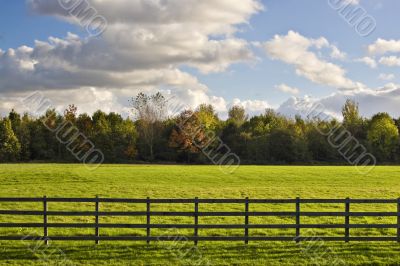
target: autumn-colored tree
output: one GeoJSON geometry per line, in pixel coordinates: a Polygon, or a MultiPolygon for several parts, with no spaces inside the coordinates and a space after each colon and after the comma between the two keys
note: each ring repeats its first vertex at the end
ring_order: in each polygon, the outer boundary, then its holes
{"type": "Polygon", "coordinates": [[[177,125],[172,131],[169,142],[169,146],[178,150],[178,152],[185,153],[187,157],[187,161],[190,162],[191,155],[200,153],[202,148],[206,145],[209,140],[204,127],[201,123],[197,113],[190,110],[186,110],[181,113],[177,119],[177,125]]]}

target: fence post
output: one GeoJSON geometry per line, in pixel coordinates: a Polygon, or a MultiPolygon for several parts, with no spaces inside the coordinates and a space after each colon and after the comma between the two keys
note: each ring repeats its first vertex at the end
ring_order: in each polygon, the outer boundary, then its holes
{"type": "Polygon", "coordinates": [[[398,198],[397,209],[397,213],[398,211],[397,216],[397,240],[399,244],[400,242],[400,198],[398,198]]]}
{"type": "Polygon", "coordinates": [[[250,198],[246,197],[245,202],[245,227],[246,225],[245,230],[245,244],[247,245],[249,241],[248,242],[249,232],[248,226],[249,222],[249,218],[248,214],[249,210],[249,199],[250,198]]]}
{"type": "Polygon", "coordinates": [[[150,242],[150,221],[151,223],[150,216],[150,199],[151,198],[147,197],[147,224],[147,244],[151,243],[150,242]]]}
{"type": "Polygon", "coordinates": [[[296,200],[296,243],[299,243],[300,241],[300,197],[297,197],[296,200]]]}
{"type": "Polygon", "coordinates": [[[198,197],[196,197],[195,200],[195,210],[194,221],[195,225],[194,232],[194,238],[195,236],[194,244],[197,245],[198,243],[197,236],[198,238],[198,212],[199,210],[198,205],[199,205],[198,201],[198,197]]]}
{"type": "Polygon", "coordinates": [[[97,239],[96,238],[95,244],[97,245],[99,244],[99,240],[98,238],[100,237],[99,230],[99,198],[97,194],[96,198],[95,207],[95,222],[96,226],[95,231],[95,235],[97,239]]]}
{"type": "Polygon", "coordinates": [[[44,231],[43,236],[45,245],[48,245],[48,232],[47,221],[48,223],[47,214],[48,209],[47,202],[47,198],[45,195],[43,198],[43,221],[44,231]]]}
{"type": "Polygon", "coordinates": [[[345,242],[348,243],[350,239],[350,226],[349,228],[350,222],[350,214],[349,216],[350,208],[350,197],[346,198],[345,209],[346,214],[345,219],[345,242]]]}

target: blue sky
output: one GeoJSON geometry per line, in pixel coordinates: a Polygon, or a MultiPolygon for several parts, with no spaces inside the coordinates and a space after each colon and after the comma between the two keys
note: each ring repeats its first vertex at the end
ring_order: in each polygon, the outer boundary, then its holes
{"type": "MultiPolygon", "coordinates": [[[[397,13],[400,8],[400,1],[387,0],[379,1],[374,0],[362,2],[362,6],[377,20],[376,30],[370,35],[366,37],[359,36],[352,27],[348,25],[338,13],[329,6],[326,1],[299,1],[293,0],[277,1],[263,1],[267,7],[265,11],[255,16],[250,23],[252,27],[244,27],[244,31],[240,36],[252,41],[261,41],[270,39],[276,34],[285,34],[290,30],[296,31],[307,37],[316,38],[323,36],[354,58],[363,57],[367,46],[379,38],[392,39],[400,39],[400,31],[393,25],[400,25],[400,18],[397,13]]],[[[220,95],[228,98],[233,89],[237,97],[246,96],[253,99],[265,98],[272,103],[279,104],[286,99],[287,95],[274,89],[275,84],[286,83],[301,88],[301,94],[306,94],[318,97],[324,96],[335,91],[336,89],[314,84],[306,79],[293,74],[293,68],[285,64],[270,60],[263,54],[258,55],[263,58],[261,62],[252,67],[245,65],[231,67],[233,74],[203,76],[202,80],[216,88],[224,87],[226,92],[220,95]]],[[[342,62],[351,77],[355,79],[360,80],[373,87],[383,86],[384,82],[378,79],[380,71],[371,69],[358,63],[342,62]]],[[[391,73],[400,70],[396,69],[385,68],[384,70],[391,73]]],[[[400,82],[399,76],[394,81],[400,82]]]]}
{"type": "MultiPolygon", "coordinates": [[[[227,110],[234,100],[256,112],[263,111],[251,107],[253,101],[263,101],[264,105],[258,105],[260,109],[267,107],[278,108],[291,97],[303,98],[309,96],[316,100],[322,100],[335,94],[344,92],[334,85],[316,81],[305,74],[296,73],[296,63],[289,63],[281,58],[271,55],[264,45],[273,40],[276,35],[284,37],[291,31],[309,40],[326,39],[330,44],[324,48],[309,48],[312,52],[325,62],[334,64],[345,71],[345,77],[351,81],[363,83],[364,88],[353,91],[350,95],[362,103],[374,95],[374,91],[390,84],[389,88],[395,88],[400,82],[399,66],[377,63],[378,67],[372,68],[357,59],[371,56],[366,50],[379,39],[396,41],[400,39],[399,23],[400,2],[395,0],[355,0],[351,7],[361,8],[376,21],[376,29],[368,36],[361,36],[329,4],[329,0],[310,0],[304,1],[288,0],[238,1],[229,2],[239,9],[246,10],[255,3],[263,4],[263,10],[257,9],[239,14],[235,10],[234,15],[239,16],[231,21],[222,17],[225,13],[221,11],[221,24],[225,23],[235,28],[234,34],[215,34],[212,30],[203,32],[201,23],[190,28],[185,28],[188,23],[188,18],[182,19],[181,30],[194,31],[199,30],[209,40],[204,44],[209,45],[213,40],[217,42],[234,39],[245,40],[246,49],[252,53],[251,60],[247,56],[227,55],[228,59],[217,53],[209,55],[199,46],[199,50],[192,50],[193,55],[200,51],[208,56],[196,62],[197,58],[191,58],[186,55],[181,61],[149,64],[154,61],[149,52],[146,64],[147,70],[141,67],[139,71],[161,69],[167,71],[176,70],[197,80],[196,88],[188,88],[188,83],[194,86],[192,81],[173,82],[161,81],[154,85],[154,89],[172,89],[179,87],[176,92],[184,98],[191,94],[199,99],[189,101],[196,103],[213,99],[220,103],[223,101],[227,110]],[[345,59],[329,58],[329,52],[333,45],[346,55],[345,59]],[[283,92],[277,88],[282,84],[298,89],[298,93],[283,92]],[[214,59],[216,64],[227,61],[223,68],[212,65],[214,59]],[[206,90],[206,95],[199,94],[196,90],[206,90]],[[219,71],[204,71],[210,67],[219,71]],[[185,88],[195,93],[181,92],[185,88]],[[241,20],[245,23],[235,23],[241,20]]],[[[35,48],[35,40],[47,42],[49,37],[65,39],[68,33],[76,34],[78,39],[87,40],[87,31],[71,18],[71,14],[63,14],[55,4],[45,0],[17,0],[11,1],[1,0],[3,5],[0,11],[0,49],[5,51],[23,46],[35,48]]],[[[8,82],[2,83],[0,70],[0,93],[4,106],[2,110],[11,106],[10,99],[19,95],[14,87],[20,87],[18,93],[39,90],[46,92],[68,92],[73,101],[77,96],[72,95],[75,91],[91,89],[91,94],[95,90],[99,98],[108,97],[109,110],[121,111],[126,107],[125,96],[138,92],[132,86],[108,83],[104,86],[91,75],[82,78],[83,84],[67,84],[61,88],[54,88],[46,82],[41,83],[42,76],[34,78],[35,88],[28,85],[8,82]],[[110,96],[109,92],[115,93],[110,96]]],[[[120,51],[121,43],[117,39],[119,27],[113,24],[115,13],[107,15],[107,9],[101,13],[103,6],[95,0],[88,2],[109,21],[108,29],[99,39],[107,40],[106,44],[120,51]]],[[[29,51],[30,55],[37,65],[32,73],[36,74],[40,68],[60,59],[42,62],[42,58],[37,58],[39,52],[29,51]]],[[[142,60],[132,55],[132,60],[124,62],[124,74],[142,60]]],[[[385,56],[397,56],[398,51],[394,49],[373,56],[376,61],[385,56]]],[[[57,73],[49,78],[57,85],[57,77],[72,74],[59,69],[57,64],[57,73]]],[[[134,22],[136,16],[146,16],[146,5],[137,13],[133,12],[131,17],[134,22]]],[[[158,46],[153,48],[157,57],[162,57],[163,50],[158,46]]],[[[66,103],[55,97],[54,101],[61,109],[66,103]]],[[[62,58],[75,69],[82,66],[74,66],[69,58],[62,58]]],[[[388,112],[392,112],[396,102],[390,102],[388,112]]],[[[384,109],[385,103],[376,107],[373,111],[384,109]]],[[[379,95],[378,103],[382,102],[387,95],[379,95]]],[[[216,7],[209,1],[205,1],[211,3],[209,7],[212,13],[216,7]]],[[[144,22],[143,28],[147,34],[150,30],[144,22]]],[[[118,0],[115,5],[127,3],[123,0],[118,0]]],[[[207,15],[199,11],[199,17],[204,15],[206,24],[207,15]]],[[[139,26],[143,22],[141,18],[136,21],[139,26]]],[[[101,106],[105,104],[101,99],[97,99],[101,106]]],[[[221,114],[226,111],[221,103],[221,114]]],[[[154,10],[148,10],[150,19],[154,10]]],[[[167,22],[159,21],[160,25],[165,26],[167,22]]],[[[95,107],[82,110],[90,112],[95,107]]],[[[127,25],[132,21],[121,21],[127,25]]],[[[389,99],[398,94],[391,93],[389,99]]],[[[332,109],[337,103],[331,103],[332,109]]],[[[132,49],[137,45],[132,42],[132,49]]],[[[116,70],[110,67],[109,72],[116,70]]],[[[0,63],[9,62],[4,59],[0,63]]],[[[173,52],[165,51],[168,55],[173,52]]],[[[17,72],[21,70],[8,70],[17,72]]]]}

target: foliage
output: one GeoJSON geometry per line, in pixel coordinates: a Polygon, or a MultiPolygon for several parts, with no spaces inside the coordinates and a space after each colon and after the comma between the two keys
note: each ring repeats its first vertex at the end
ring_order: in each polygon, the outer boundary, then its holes
{"type": "Polygon", "coordinates": [[[367,138],[372,148],[375,155],[381,161],[387,161],[394,158],[394,152],[396,151],[399,144],[399,133],[398,129],[393,120],[387,113],[379,113],[372,118],[368,132],[367,138]]]}
{"type": "Polygon", "coordinates": [[[0,162],[15,161],[49,161],[72,162],[77,160],[56,137],[56,128],[67,122],[71,123],[105,155],[105,162],[165,161],[169,162],[212,163],[206,156],[211,150],[215,156],[221,156],[224,152],[233,153],[239,157],[242,163],[255,164],[314,163],[328,163],[343,164],[347,163],[340,148],[346,149],[350,152],[363,146],[382,163],[400,163],[399,131],[400,127],[400,119],[395,120],[387,114],[378,114],[370,119],[362,118],[359,113],[359,108],[356,102],[349,100],[343,106],[343,123],[337,120],[306,119],[299,116],[292,118],[284,116],[268,108],[264,113],[248,118],[243,107],[233,106],[228,113],[228,118],[225,122],[220,119],[212,105],[204,104],[193,110],[185,110],[174,117],[167,117],[166,102],[162,94],[148,95],[141,93],[132,100],[132,106],[136,115],[135,120],[124,118],[119,114],[97,111],[91,116],[79,113],[76,105],[70,105],[61,116],[54,110],[48,110],[44,116],[35,118],[25,114],[21,115],[13,110],[2,123],[2,148],[0,156],[0,162]],[[331,144],[332,138],[343,132],[347,134],[348,139],[343,139],[344,146],[338,148],[331,144]]]}
{"type": "Polygon", "coordinates": [[[228,120],[229,122],[233,122],[239,125],[239,126],[241,125],[248,120],[248,115],[246,115],[245,109],[241,106],[235,105],[230,108],[228,112],[228,120]]]}
{"type": "Polygon", "coordinates": [[[6,118],[4,118],[0,123],[0,161],[15,161],[20,158],[19,157],[21,146],[17,138],[14,133],[10,119],[6,118]]]}

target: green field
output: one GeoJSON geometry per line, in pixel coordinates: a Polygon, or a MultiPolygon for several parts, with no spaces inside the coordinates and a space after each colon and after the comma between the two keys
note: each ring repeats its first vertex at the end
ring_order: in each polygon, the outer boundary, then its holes
{"type": "MultiPolygon", "coordinates": [[[[400,198],[400,167],[378,167],[366,176],[360,175],[354,167],[242,166],[234,174],[228,175],[221,172],[217,166],[201,166],[105,165],[92,172],[87,170],[81,165],[39,164],[0,165],[0,196],[53,197],[92,197],[153,198],[294,198],[298,196],[304,198],[400,198]]],[[[215,265],[330,265],[336,260],[341,261],[346,265],[400,265],[400,243],[325,243],[321,241],[317,245],[275,242],[252,242],[247,246],[242,243],[212,242],[200,242],[196,250],[191,243],[152,243],[148,246],[143,242],[103,242],[96,246],[91,242],[51,242],[48,248],[42,246],[34,250],[34,244],[20,241],[0,243],[0,263],[10,265],[42,265],[46,264],[55,265],[64,259],[75,265],[198,265],[206,263],[215,265]]],[[[388,229],[351,229],[351,235],[386,236],[395,235],[397,231],[388,229]]],[[[86,210],[93,211],[93,204],[63,204],[49,203],[49,210],[86,210]]],[[[102,210],[145,210],[144,204],[102,204],[102,210]]],[[[219,205],[205,205],[200,205],[200,211],[213,210],[228,211],[235,210],[242,211],[244,207],[233,204],[219,205]]],[[[366,205],[352,207],[352,211],[396,211],[396,204],[392,206],[366,205]]],[[[281,235],[294,236],[294,230],[268,230],[250,229],[250,235],[281,235]]],[[[0,230],[2,235],[28,235],[41,234],[40,230],[13,228],[0,230]]],[[[302,206],[302,210],[318,211],[325,210],[343,211],[343,204],[302,206]]],[[[200,218],[200,223],[243,223],[243,217],[234,218],[230,217],[224,218],[200,218]]],[[[250,210],[276,210],[293,211],[294,205],[251,205],[250,210]]],[[[103,229],[101,235],[145,235],[145,230],[109,230],[103,229]]],[[[42,222],[41,217],[22,217],[0,216],[0,222],[29,222],[42,222]]],[[[199,235],[243,235],[243,230],[200,230],[199,235]]],[[[293,218],[250,218],[250,223],[293,223],[293,218]]],[[[22,203],[17,206],[9,203],[2,203],[0,209],[42,209],[40,204],[22,203]]],[[[192,211],[193,206],[183,205],[154,205],[151,210],[163,210],[192,211]]],[[[144,218],[102,217],[100,222],[113,222],[144,223],[144,218]]],[[[77,217],[53,218],[49,217],[49,222],[94,222],[92,217],[77,217]]],[[[326,218],[304,218],[303,223],[341,223],[343,218],[328,217],[326,218]]],[[[396,219],[352,218],[351,223],[396,223],[396,219]]],[[[343,236],[343,229],[309,231],[308,235],[329,236],[343,236]]],[[[75,230],[57,229],[57,235],[79,235],[94,234],[92,229],[75,230]]],[[[151,222],[166,223],[193,223],[191,218],[160,218],[151,222]]],[[[152,230],[152,234],[164,235],[169,233],[161,230],[152,230]]],[[[192,234],[192,231],[178,230],[174,234],[192,234]]],[[[55,234],[55,229],[49,229],[49,235],[55,234]]]]}

